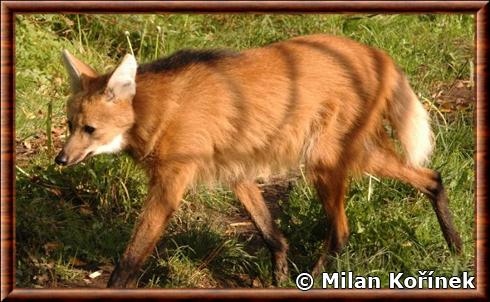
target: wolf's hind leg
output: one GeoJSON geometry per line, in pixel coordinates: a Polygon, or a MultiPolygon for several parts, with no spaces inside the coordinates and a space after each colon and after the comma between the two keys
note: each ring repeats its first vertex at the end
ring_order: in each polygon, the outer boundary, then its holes
{"type": "Polygon", "coordinates": [[[333,256],[341,252],[347,241],[349,236],[348,221],[345,211],[344,201],[346,181],[346,172],[343,167],[329,168],[318,164],[312,171],[312,180],[314,184],[320,200],[324,208],[327,219],[327,232],[323,248],[324,250],[314,267],[311,273],[316,277],[328,263],[329,256],[333,256]]]}
{"type": "Polygon", "coordinates": [[[450,250],[454,251],[459,254],[462,250],[462,241],[454,226],[449,208],[449,201],[442,182],[439,172],[427,168],[410,166],[404,163],[395,152],[388,148],[379,147],[371,153],[370,159],[365,169],[369,173],[383,177],[388,177],[398,179],[411,185],[427,195],[431,201],[432,206],[435,212],[444,237],[450,250]]]}

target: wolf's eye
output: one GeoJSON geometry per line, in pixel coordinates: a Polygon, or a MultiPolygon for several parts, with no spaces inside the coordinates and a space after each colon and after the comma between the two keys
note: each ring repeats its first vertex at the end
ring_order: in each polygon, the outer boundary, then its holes
{"type": "Polygon", "coordinates": [[[83,127],[83,131],[89,134],[92,134],[95,130],[95,128],[87,125],[83,127]]]}

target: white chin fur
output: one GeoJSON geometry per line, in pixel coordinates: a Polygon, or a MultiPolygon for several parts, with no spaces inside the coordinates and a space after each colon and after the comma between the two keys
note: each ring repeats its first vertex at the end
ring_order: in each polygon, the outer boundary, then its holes
{"type": "Polygon", "coordinates": [[[119,152],[123,149],[124,145],[124,141],[123,136],[122,134],[118,134],[110,143],[98,147],[93,151],[93,155],[101,154],[106,153],[115,153],[119,152]]]}

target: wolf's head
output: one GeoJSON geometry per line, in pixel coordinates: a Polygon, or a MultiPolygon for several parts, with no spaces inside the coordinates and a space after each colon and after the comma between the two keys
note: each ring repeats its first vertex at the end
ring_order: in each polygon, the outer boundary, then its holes
{"type": "Polygon", "coordinates": [[[136,59],[131,55],[126,55],[118,67],[111,74],[100,75],[92,68],[71,55],[68,51],[64,50],[62,56],[71,81],[72,94],[67,104],[67,113],[70,135],[61,152],[57,155],[55,162],[62,165],[72,165],[80,162],[90,156],[103,153],[114,153],[123,150],[126,144],[126,132],[134,125],[134,115],[132,107],[132,101],[136,91],[135,79],[137,68],[136,59]]]}

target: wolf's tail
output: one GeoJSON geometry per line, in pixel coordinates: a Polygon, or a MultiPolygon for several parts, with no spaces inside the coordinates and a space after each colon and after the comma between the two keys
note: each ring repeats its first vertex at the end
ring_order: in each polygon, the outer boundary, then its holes
{"type": "Polygon", "coordinates": [[[422,166],[427,163],[434,147],[434,136],[430,125],[429,116],[427,112],[413,91],[404,75],[399,71],[399,79],[389,106],[388,115],[392,125],[396,130],[406,154],[409,163],[414,166],[422,166]]]}

